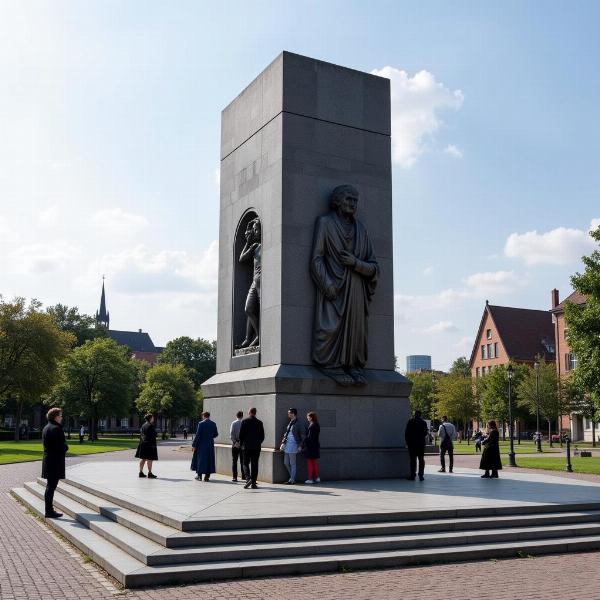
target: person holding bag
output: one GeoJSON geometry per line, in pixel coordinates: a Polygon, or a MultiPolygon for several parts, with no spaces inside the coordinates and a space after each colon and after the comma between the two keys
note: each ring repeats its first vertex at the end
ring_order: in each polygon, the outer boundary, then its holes
{"type": "Polygon", "coordinates": [[[453,441],[456,435],[456,430],[453,424],[448,421],[448,418],[445,414],[442,418],[442,422],[438,430],[438,434],[440,441],[440,459],[441,467],[439,471],[441,473],[446,472],[445,463],[445,454],[448,453],[449,459],[449,473],[453,473],[453,441]]]}
{"type": "Polygon", "coordinates": [[[320,432],[320,426],[315,412],[308,412],[307,419],[309,424],[303,448],[307,466],[308,479],[304,483],[309,484],[320,483],[318,464],[318,460],[320,457],[320,444],[319,440],[320,432]]]}
{"type": "Polygon", "coordinates": [[[289,422],[281,442],[280,449],[284,454],[284,464],[289,474],[289,478],[286,484],[292,485],[296,483],[297,461],[297,455],[305,439],[305,430],[297,420],[297,408],[289,408],[288,415],[289,422]]]}
{"type": "Polygon", "coordinates": [[[488,430],[487,435],[482,442],[484,449],[481,457],[480,468],[486,472],[480,477],[485,478],[498,478],[498,470],[502,470],[502,465],[500,456],[499,441],[499,433],[495,421],[491,420],[488,424],[488,430]]]}

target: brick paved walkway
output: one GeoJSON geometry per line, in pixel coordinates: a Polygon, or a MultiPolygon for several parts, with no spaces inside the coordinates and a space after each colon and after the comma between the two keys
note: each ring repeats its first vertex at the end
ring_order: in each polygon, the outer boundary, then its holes
{"type": "MultiPolygon", "coordinates": [[[[39,476],[40,462],[0,466],[0,600],[83,598],[96,599],[122,597],[134,600],[161,600],[166,598],[216,600],[279,600],[283,597],[299,600],[318,598],[322,600],[354,599],[359,600],[414,600],[426,598],[470,598],[492,592],[495,600],[546,600],[550,597],[559,597],[563,600],[598,599],[600,595],[599,553],[588,553],[419,567],[296,577],[273,578],[157,588],[132,592],[121,590],[93,564],[85,561],[80,553],[48,531],[42,523],[31,516],[8,495],[8,489],[39,476]]],[[[127,451],[69,459],[69,464],[97,460],[130,460],[134,451],[127,451]]],[[[173,447],[161,448],[161,459],[180,459],[182,454],[173,447]]],[[[460,457],[456,465],[471,466],[472,457],[460,457]]]]}

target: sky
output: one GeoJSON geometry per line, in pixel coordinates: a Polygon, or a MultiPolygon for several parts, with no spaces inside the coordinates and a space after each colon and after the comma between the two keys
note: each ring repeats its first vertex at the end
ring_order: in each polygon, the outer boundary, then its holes
{"type": "Polygon", "coordinates": [[[218,230],[220,111],[284,49],[391,78],[394,230],[395,349],[401,369],[407,354],[431,354],[434,369],[446,369],[457,356],[469,356],[486,299],[495,304],[548,310],[551,288],[558,288],[563,299],[570,291],[569,276],[582,267],[580,257],[595,249],[587,231],[600,222],[600,77],[598,73],[600,4],[592,1],[413,2],[391,1],[225,1],[89,0],[85,2],[0,0],[0,295],[34,297],[48,305],[60,302],[92,315],[97,309],[104,274],[112,329],[147,330],[158,346],[179,335],[215,339],[218,230]]]}

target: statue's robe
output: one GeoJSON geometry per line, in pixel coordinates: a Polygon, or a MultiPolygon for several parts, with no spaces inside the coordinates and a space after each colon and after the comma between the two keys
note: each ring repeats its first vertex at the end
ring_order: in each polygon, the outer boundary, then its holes
{"type": "Polygon", "coordinates": [[[379,268],[365,227],[355,218],[353,227],[345,229],[341,218],[333,211],[317,219],[311,262],[311,273],[317,288],[313,336],[313,359],[318,365],[328,368],[339,368],[364,367],[367,361],[368,349],[368,307],[377,283],[379,268]],[[340,254],[344,249],[357,258],[357,264],[352,268],[344,266],[340,259],[340,254]],[[333,301],[327,298],[326,291],[331,287],[335,288],[336,297],[333,301]]]}

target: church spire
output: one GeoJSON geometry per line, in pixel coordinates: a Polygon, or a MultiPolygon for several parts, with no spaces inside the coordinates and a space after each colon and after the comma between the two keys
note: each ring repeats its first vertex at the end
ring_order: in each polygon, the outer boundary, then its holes
{"type": "Polygon", "coordinates": [[[109,330],[109,314],[106,308],[105,286],[104,285],[105,276],[103,274],[102,281],[103,279],[100,305],[100,309],[96,313],[96,317],[95,315],[97,325],[105,326],[109,330]]]}

